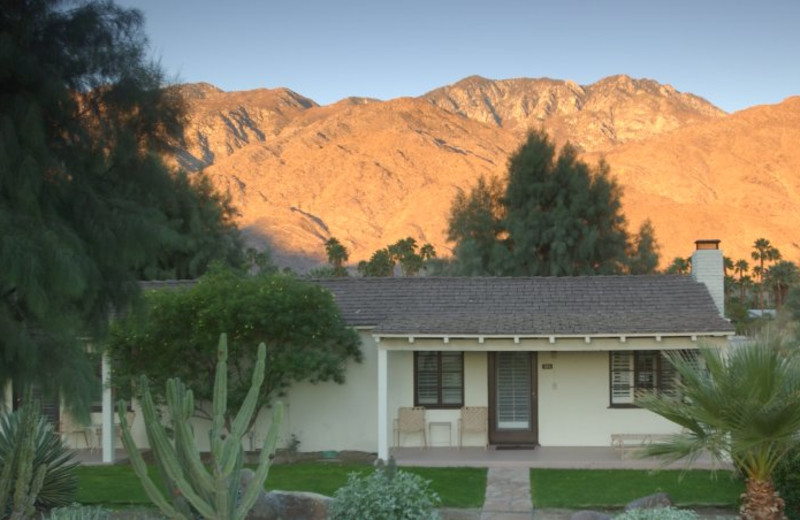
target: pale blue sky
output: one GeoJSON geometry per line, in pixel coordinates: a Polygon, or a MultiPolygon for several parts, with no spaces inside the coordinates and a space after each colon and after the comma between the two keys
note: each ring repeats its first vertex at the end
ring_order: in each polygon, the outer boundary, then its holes
{"type": "Polygon", "coordinates": [[[142,9],[153,55],[160,59],[167,72],[183,82],[207,81],[225,90],[286,87],[325,105],[350,95],[388,99],[401,96],[416,96],[474,74],[494,79],[521,77],[571,79],[584,85],[610,75],[623,73],[638,78],[649,78],[704,97],[724,110],[733,111],[757,104],[776,103],[789,96],[800,94],[800,0],[671,0],[667,1],[635,0],[484,0],[344,0],[117,0],[120,5],[142,9]]]}

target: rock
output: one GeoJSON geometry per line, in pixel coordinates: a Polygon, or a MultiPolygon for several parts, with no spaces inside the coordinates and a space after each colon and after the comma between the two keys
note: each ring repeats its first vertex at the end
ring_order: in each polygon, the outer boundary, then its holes
{"type": "MultiPolygon", "coordinates": [[[[253,507],[247,515],[247,520],[322,520],[326,518],[329,505],[332,499],[326,496],[314,493],[281,491],[261,492],[253,507]]],[[[241,473],[240,484],[243,489],[252,481],[254,474],[251,470],[245,469],[241,473]]]]}
{"type": "Polygon", "coordinates": [[[575,512],[571,515],[570,520],[610,520],[611,516],[607,514],[600,512],[589,510],[583,510],[575,512]]]}
{"type": "Polygon", "coordinates": [[[634,509],[653,509],[674,506],[674,502],[667,493],[661,492],[634,500],[626,505],[625,510],[628,511],[634,509]]]}
{"type": "Polygon", "coordinates": [[[324,520],[327,515],[329,505],[332,499],[329,497],[314,493],[281,491],[273,491],[261,494],[256,504],[247,516],[247,520],[324,520]]]}

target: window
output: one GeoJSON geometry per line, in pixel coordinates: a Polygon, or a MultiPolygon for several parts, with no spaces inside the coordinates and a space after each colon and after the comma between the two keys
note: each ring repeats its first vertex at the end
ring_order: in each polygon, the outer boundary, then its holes
{"type": "MultiPolygon", "coordinates": [[[[610,356],[610,403],[612,407],[635,407],[635,396],[637,392],[654,390],[663,395],[677,397],[677,388],[678,374],[669,361],[665,353],[661,351],[611,351],[610,356]]],[[[681,355],[696,358],[696,351],[678,351],[681,355]]]]}
{"type": "Polygon", "coordinates": [[[414,406],[424,406],[428,408],[460,408],[463,404],[463,352],[415,352],[414,357],[415,392],[414,401],[414,406]]]}

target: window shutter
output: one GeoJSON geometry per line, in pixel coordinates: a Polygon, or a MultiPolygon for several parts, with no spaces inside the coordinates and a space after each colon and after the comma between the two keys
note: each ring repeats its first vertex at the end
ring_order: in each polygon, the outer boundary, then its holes
{"type": "Polygon", "coordinates": [[[418,352],[416,357],[417,363],[417,375],[416,384],[417,398],[416,400],[418,405],[434,405],[438,404],[438,357],[436,352],[418,352]]]}
{"type": "Polygon", "coordinates": [[[610,354],[611,372],[611,405],[626,404],[633,404],[634,400],[634,389],[633,352],[619,351],[612,351],[610,354]]]}

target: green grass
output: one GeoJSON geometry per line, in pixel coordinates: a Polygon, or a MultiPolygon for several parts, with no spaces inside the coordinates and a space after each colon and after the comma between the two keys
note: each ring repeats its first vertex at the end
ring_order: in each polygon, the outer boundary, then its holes
{"type": "Polygon", "coordinates": [[[667,492],[678,506],[734,506],[744,489],[743,483],[732,478],[730,472],[722,471],[663,471],[653,472],[638,470],[577,470],[531,469],[531,489],[534,506],[543,507],[574,508],[609,507],[620,507],[637,498],[658,492],[667,492]]]}
{"type": "MultiPolygon", "coordinates": [[[[132,468],[127,465],[113,466],[82,466],[77,468],[79,486],[77,499],[78,503],[103,505],[111,507],[145,505],[151,504],[132,468]]],[[[320,463],[304,463],[300,464],[275,465],[270,470],[266,485],[268,490],[307,491],[329,496],[346,483],[348,475],[353,472],[366,473],[373,469],[367,465],[320,463]]],[[[400,468],[406,471],[418,474],[432,481],[431,488],[438,493],[442,500],[442,506],[459,508],[480,507],[483,502],[486,484],[486,469],[476,468],[400,468]]],[[[151,466],[150,474],[155,476],[155,470],[151,466]]]]}

